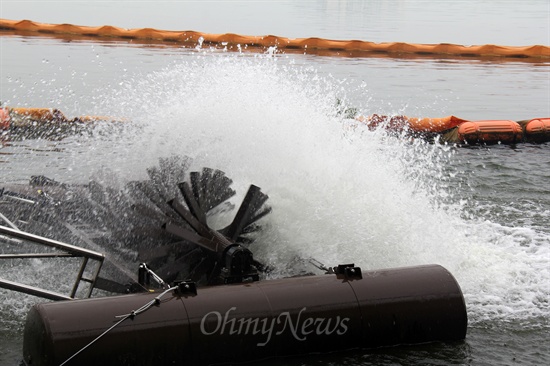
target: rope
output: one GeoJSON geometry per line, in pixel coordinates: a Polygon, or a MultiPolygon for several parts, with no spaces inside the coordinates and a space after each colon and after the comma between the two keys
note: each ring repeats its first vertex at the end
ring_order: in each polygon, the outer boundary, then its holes
{"type": "Polygon", "coordinates": [[[138,309],[131,312],[127,314],[115,316],[115,318],[121,318],[119,321],[105,331],[75,353],[59,365],[64,366],[74,358],[92,345],[100,339],[122,323],[129,318],[133,320],[136,316],[146,311],[155,305],[160,305],[162,297],[170,291],[178,289],[178,285],[173,287],[169,288],[156,297],[155,298],[138,309]]]}
{"type": "Polygon", "coordinates": [[[167,293],[174,290],[178,289],[178,286],[174,286],[167,289],[158,296],[156,297],[152,300],[138,309],[133,311],[128,314],[120,315],[114,317],[117,318],[124,318],[122,319],[132,318],[132,319],[136,316],[144,312],[150,308],[154,305],[160,305],[160,299],[167,293]]]}
{"type": "Polygon", "coordinates": [[[317,38],[301,38],[293,39],[269,35],[265,36],[247,36],[229,33],[223,34],[212,34],[193,31],[168,31],[149,28],[133,29],[118,28],[111,26],[92,27],[67,24],[51,24],[34,22],[29,20],[15,21],[17,20],[0,19],[0,30],[8,30],[20,32],[32,32],[38,35],[59,35],[83,37],[97,37],[130,39],[150,42],[184,44],[195,46],[199,44],[212,44],[231,49],[240,49],[244,46],[297,50],[305,52],[310,50],[338,55],[342,52],[350,52],[347,56],[375,55],[379,54],[430,56],[486,57],[546,59],[550,59],[550,47],[541,45],[518,47],[486,44],[469,46],[443,43],[437,44],[414,44],[397,42],[389,43],[378,43],[356,40],[333,40],[317,38]]]}

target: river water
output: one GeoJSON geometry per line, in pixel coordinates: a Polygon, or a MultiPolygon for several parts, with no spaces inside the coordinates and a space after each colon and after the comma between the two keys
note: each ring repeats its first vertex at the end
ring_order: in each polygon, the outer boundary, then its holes
{"type": "MultiPolygon", "coordinates": [[[[363,114],[402,114],[421,117],[457,116],[466,119],[526,119],[550,116],[550,63],[442,58],[350,58],[277,52],[231,52],[203,47],[187,48],[116,41],[67,40],[59,38],[1,34],[1,101],[8,106],[60,108],[69,117],[88,114],[119,116],[131,121],[122,127],[100,126],[91,133],[55,141],[40,139],[5,141],[0,146],[0,184],[26,183],[30,175],[43,174],[63,182],[82,183],[101,177],[114,184],[144,176],[146,168],[157,163],[159,156],[188,155],[196,166],[219,168],[234,180],[238,190],[253,182],[270,196],[269,232],[263,245],[254,251],[261,260],[283,265],[290,253],[314,257],[327,264],[353,262],[365,269],[436,263],[445,266],[457,279],[465,296],[470,324],[465,342],[392,348],[267,362],[260,365],[447,365],[550,365],[550,144],[459,148],[396,138],[379,131],[369,131],[338,114],[337,100],[363,114]]],[[[3,1],[0,6],[1,18],[96,26],[106,24],[130,28],[146,27],[214,33],[269,34],[290,37],[316,37],[390,42],[526,45],[550,44],[550,4],[546,1],[456,1],[329,1],[91,2],[43,2],[3,1]]],[[[40,299],[0,290],[0,365],[16,365],[21,356],[21,332],[27,310],[40,299]]],[[[16,267],[18,274],[2,273],[3,279],[34,280],[28,268],[16,267]]]]}

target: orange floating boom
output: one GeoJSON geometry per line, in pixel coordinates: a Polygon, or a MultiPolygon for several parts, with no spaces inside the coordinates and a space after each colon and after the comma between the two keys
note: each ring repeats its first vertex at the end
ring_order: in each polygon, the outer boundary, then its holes
{"type": "MultiPolygon", "coordinates": [[[[404,133],[417,137],[433,138],[435,136],[440,136],[442,142],[461,144],[475,144],[480,143],[487,144],[502,143],[511,144],[525,142],[543,143],[550,141],[550,118],[537,118],[523,121],[499,120],[469,121],[452,115],[439,118],[419,118],[400,115],[396,116],[387,116],[374,114],[370,116],[359,116],[355,119],[364,124],[371,130],[382,128],[391,132],[404,133]]],[[[73,123],[87,124],[99,121],[118,122],[125,121],[125,119],[103,116],[82,116],[69,119],[58,109],[44,108],[14,108],[6,107],[0,109],[0,130],[9,131],[19,128],[34,130],[46,129],[52,125],[69,125],[73,123]]]]}
{"type": "Polygon", "coordinates": [[[391,132],[404,133],[415,136],[423,136],[427,137],[440,136],[442,142],[461,144],[493,144],[498,143],[511,144],[525,142],[541,143],[550,141],[550,118],[539,118],[523,121],[499,120],[469,121],[453,116],[438,118],[420,118],[404,116],[383,116],[375,114],[367,117],[358,115],[357,120],[367,125],[369,129],[383,128],[391,132]]]}
{"type": "Polygon", "coordinates": [[[317,38],[298,38],[294,39],[270,35],[262,36],[247,36],[229,33],[223,34],[214,34],[191,31],[171,31],[148,28],[134,29],[128,29],[109,26],[92,27],[67,24],[51,24],[34,22],[29,20],[16,20],[0,19],[0,30],[7,30],[23,32],[34,32],[39,35],[54,34],[75,35],[91,37],[107,37],[154,41],[164,43],[192,44],[196,45],[200,39],[206,44],[217,44],[227,46],[245,45],[265,48],[275,46],[280,49],[318,50],[355,52],[378,54],[382,53],[398,55],[449,55],[463,57],[490,57],[550,59],[550,47],[542,45],[536,45],[520,47],[495,45],[490,44],[469,46],[445,43],[437,44],[414,44],[398,42],[388,43],[379,43],[357,40],[333,40],[317,38]]]}
{"type": "Polygon", "coordinates": [[[521,122],[520,123],[523,127],[526,138],[531,142],[543,142],[550,141],[550,118],[539,118],[521,122]]]}
{"type": "Polygon", "coordinates": [[[60,110],[51,108],[9,108],[8,111],[10,115],[10,120],[17,117],[23,118],[29,120],[49,122],[65,122],[69,120],[65,116],[60,110]]]}
{"type": "Polygon", "coordinates": [[[4,108],[0,108],[0,131],[9,129],[10,123],[10,119],[9,112],[8,110],[4,108]]]}
{"type": "Polygon", "coordinates": [[[54,123],[63,124],[74,122],[89,123],[100,121],[120,122],[125,120],[124,119],[107,116],[90,116],[90,115],[75,117],[71,119],[67,118],[59,109],[51,108],[19,108],[5,107],[0,109],[0,130],[8,130],[12,127],[27,127],[36,126],[36,121],[45,125],[54,123]]]}
{"type": "Polygon", "coordinates": [[[458,126],[458,135],[459,141],[469,144],[486,143],[499,143],[514,144],[522,141],[523,137],[523,130],[517,122],[509,120],[491,120],[489,121],[482,121],[466,122],[458,126]]]}
{"type": "Polygon", "coordinates": [[[396,116],[386,116],[374,114],[368,117],[362,116],[358,116],[356,119],[366,124],[372,129],[383,126],[387,129],[398,132],[401,132],[406,129],[413,132],[434,133],[439,133],[455,127],[468,121],[454,116],[450,116],[439,118],[419,118],[400,115],[396,116]]]}

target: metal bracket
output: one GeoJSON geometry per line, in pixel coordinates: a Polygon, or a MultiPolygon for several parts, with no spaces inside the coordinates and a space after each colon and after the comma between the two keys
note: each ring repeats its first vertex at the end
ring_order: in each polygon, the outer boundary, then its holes
{"type": "Polygon", "coordinates": [[[166,290],[167,286],[163,279],[155,273],[148,267],[146,263],[140,263],[138,270],[138,283],[145,288],[149,289],[151,284],[151,278],[162,288],[166,290]]]}
{"type": "Polygon", "coordinates": [[[103,254],[50,239],[15,229],[9,228],[4,226],[0,226],[0,235],[10,239],[22,240],[34,244],[56,249],[59,251],[53,251],[41,253],[24,253],[0,254],[0,259],[17,259],[40,258],[46,258],[69,257],[82,258],[82,262],[71,292],[69,296],[23,284],[6,280],[0,279],[0,287],[9,289],[53,300],[61,300],[74,299],[81,281],[89,284],[86,296],[90,298],[105,258],[103,254]],[[97,261],[96,267],[92,272],[91,277],[84,277],[84,273],[89,260],[93,260],[97,261]]]}
{"type": "Polygon", "coordinates": [[[341,264],[336,267],[333,268],[333,272],[336,274],[337,278],[342,279],[352,280],[355,279],[362,279],[362,272],[360,267],[356,267],[353,263],[351,264],[341,264]]]}
{"type": "Polygon", "coordinates": [[[180,282],[175,282],[174,285],[178,287],[174,290],[175,295],[181,296],[182,295],[197,295],[197,290],[196,283],[192,281],[178,281],[180,282]]]}

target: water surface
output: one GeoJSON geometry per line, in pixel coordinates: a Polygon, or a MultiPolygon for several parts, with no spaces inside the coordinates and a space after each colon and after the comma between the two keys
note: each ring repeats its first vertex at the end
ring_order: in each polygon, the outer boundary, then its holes
{"type": "MultiPolygon", "coordinates": [[[[365,115],[374,113],[437,117],[451,114],[466,119],[525,119],[550,116],[549,62],[541,62],[415,58],[343,58],[301,54],[228,52],[218,49],[157,46],[113,41],[70,41],[54,38],[14,35],[1,37],[1,100],[9,106],[56,107],[69,116],[92,114],[122,116],[132,122],[120,126],[101,125],[89,133],[56,141],[41,139],[3,141],[0,151],[0,184],[26,183],[30,175],[41,174],[70,183],[85,183],[94,177],[114,185],[144,175],[147,167],[172,154],[191,156],[196,167],[208,166],[221,169],[234,179],[238,191],[253,182],[269,195],[273,209],[262,246],[253,248],[259,258],[282,267],[293,254],[311,255],[329,265],[351,261],[367,269],[431,263],[443,264],[457,279],[465,295],[470,322],[466,342],[395,348],[270,362],[262,365],[410,364],[537,365],[550,363],[549,339],[550,257],[550,144],[460,148],[399,139],[378,131],[369,131],[338,113],[337,100],[365,115]]],[[[316,36],[339,39],[476,44],[548,44],[548,1],[353,2],[337,1],[257,3],[253,2],[163,2],[55,3],[3,1],[1,17],[59,23],[197,30],[214,33],[273,34],[292,37],[316,36]]],[[[21,356],[21,333],[26,311],[39,299],[0,290],[0,362],[15,365],[21,356]]],[[[39,280],[33,270],[47,267],[44,263],[24,266],[14,263],[16,280],[39,280]]]]}

